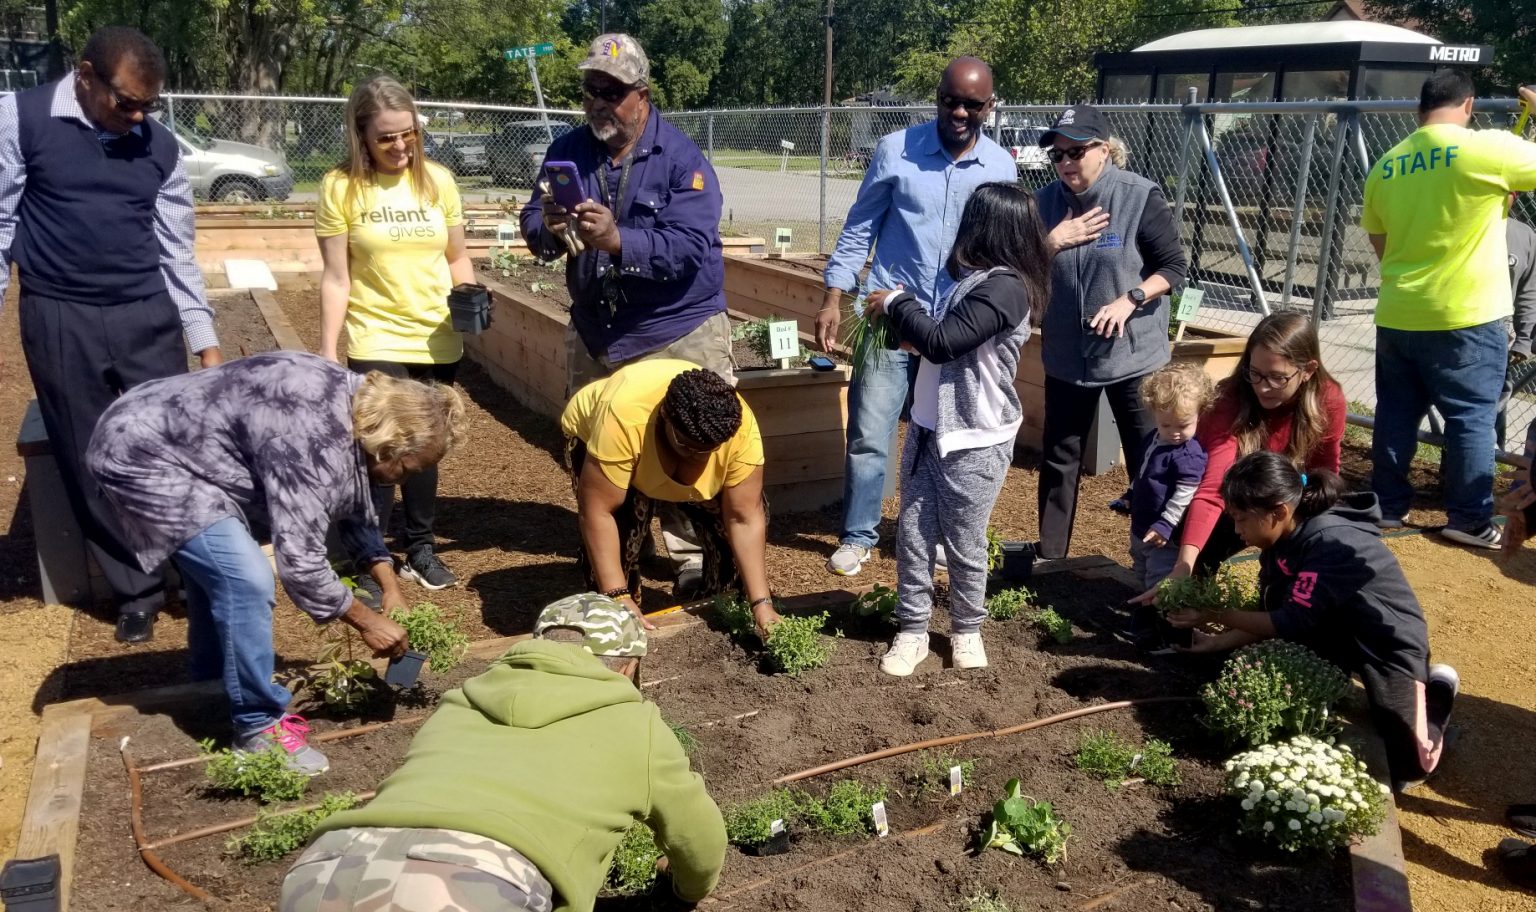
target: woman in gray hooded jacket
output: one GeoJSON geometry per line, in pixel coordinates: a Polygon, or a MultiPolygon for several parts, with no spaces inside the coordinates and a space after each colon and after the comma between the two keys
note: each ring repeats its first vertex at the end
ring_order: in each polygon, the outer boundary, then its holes
{"type": "Polygon", "coordinates": [[[1042,325],[1042,354],[1045,377],[1045,417],[1038,497],[1040,538],[1036,556],[1049,559],[1066,557],[1075,513],[1083,443],[1092,423],[1101,391],[1106,394],[1117,423],[1130,479],[1137,477],[1144,438],[1155,428],[1153,419],[1140,402],[1138,388],[1143,378],[1169,362],[1168,313],[1162,298],[1184,278],[1187,267],[1173,215],[1157,183],[1118,167],[1106,119],[1091,105],[1080,105],[1067,109],[1041,140],[1059,177],[1035,195],[1054,254],[1050,305],[1042,325]]]}

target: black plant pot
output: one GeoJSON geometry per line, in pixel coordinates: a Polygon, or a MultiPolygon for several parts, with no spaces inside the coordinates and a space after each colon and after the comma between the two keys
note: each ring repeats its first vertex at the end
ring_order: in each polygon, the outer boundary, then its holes
{"type": "Polygon", "coordinates": [[[743,851],[747,854],[757,856],[767,856],[783,854],[789,850],[789,832],[786,830],[774,836],[770,837],[768,841],[757,845],[744,847],[743,851]]]}
{"type": "Polygon", "coordinates": [[[1003,580],[1016,583],[1027,582],[1031,577],[1035,556],[1033,543],[1020,541],[1007,541],[1002,543],[1003,553],[1002,563],[996,574],[1003,580]]]}
{"type": "Polygon", "coordinates": [[[384,679],[387,685],[405,690],[415,686],[428,656],[418,651],[411,650],[398,657],[391,659],[388,664],[384,679]]]}

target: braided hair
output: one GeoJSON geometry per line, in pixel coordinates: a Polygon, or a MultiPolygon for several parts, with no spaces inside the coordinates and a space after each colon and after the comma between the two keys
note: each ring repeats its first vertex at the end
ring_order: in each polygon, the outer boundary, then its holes
{"type": "Polygon", "coordinates": [[[666,416],[687,439],[711,450],[733,437],[741,426],[742,405],[734,389],[717,373],[704,369],[692,369],[678,375],[670,382],[664,401],[666,416]]]}

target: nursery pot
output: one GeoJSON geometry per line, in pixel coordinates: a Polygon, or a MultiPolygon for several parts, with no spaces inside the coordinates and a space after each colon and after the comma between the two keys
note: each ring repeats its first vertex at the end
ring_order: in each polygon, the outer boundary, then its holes
{"type": "Polygon", "coordinates": [[[427,658],[426,653],[410,650],[401,656],[391,659],[388,664],[384,679],[388,685],[404,690],[415,686],[427,658]]]}
{"type": "Polygon", "coordinates": [[[757,856],[767,856],[783,854],[789,850],[789,830],[785,830],[773,836],[765,842],[757,845],[744,847],[743,851],[747,854],[757,856]]]}
{"type": "Polygon", "coordinates": [[[483,284],[464,283],[454,287],[448,299],[454,331],[477,335],[491,324],[491,299],[489,291],[483,284]]]}
{"type": "Polygon", "coordinates": [[[1035,556],[1033,543],[1018,541],[1007,541],[1002,543],[1003,554],[1002,564],[997,573],[1003,580],[1010,582],[1025,582],[1031,578],[1035,556]]]}
{"type": "Polygon", "coordinates": [[[0,899],[8,912],[57,912],[59,905],[60,858],[56,853],[42,858],[8,861],[0,873],[0,899]]]}

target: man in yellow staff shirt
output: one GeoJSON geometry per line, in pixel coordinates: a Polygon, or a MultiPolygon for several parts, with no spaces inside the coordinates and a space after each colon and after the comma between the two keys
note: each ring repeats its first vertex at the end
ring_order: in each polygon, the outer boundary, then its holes
{"type": "MultiPolygon", "coordinates": [[[[1378,398],[1372,449],[1372,487],[1380,500],[1384,528],[1402,525],[1414,493],[1407,474],[1417,446],[1417,432],[1432,403],[1445,419],[1445,449],[1442,471],[1448,522],[1441,535],[1468,546],[1498,549],[1501,533],[1493,523],[1494,425],[1507,357],[1507,336],[1503,323],[1512,313],[1502,206],[1508,193],[1536,189],[1536,146],[1506,131],[1471,131],[1474,86],[1465,71],[1446,69],[1429,76],[1421,90],[1418,129],[1379,159],[1367,179],[1362,223],[1380,260],[1382,282],[1376,311],[1377,339],[1375,384],[1378,398]]],[[[1536,107],[1536,91],[1522,86],[1521,98],[1536,107]]]]}
{"type": "Polygon", "coordinates": [[[591,590],[620,601],[639,616],[640,548],[648,537],[656,501],[675,503],[699,535],[703,553],[702,595],[738,586],[747,599],[760,632],[777,622],[765,567],[767,513],[763,489],[763,444],[754,414],[729,383],[717,373],[678,359],[634,361],[577,391],[560,417],[582,532],[579,565],[591,590]]]}

